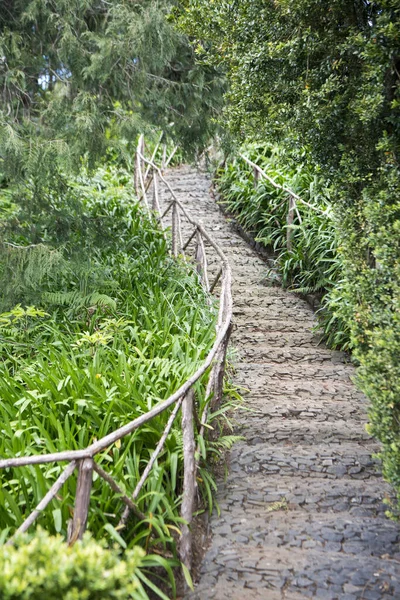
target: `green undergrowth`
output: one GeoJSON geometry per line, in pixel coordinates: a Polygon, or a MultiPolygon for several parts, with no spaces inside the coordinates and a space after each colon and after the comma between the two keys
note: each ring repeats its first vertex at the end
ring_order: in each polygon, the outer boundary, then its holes
{"type": "MultiPolygon", "coordinates": [[[[205,292],[191,266],[170,257],[167,242],[153,219],[146,216],[131,195],[131,178],[124,170],[102,168],[91,177],[83,172],[79,177],[61,183],[56,191],[50,186],[36,188],[33,182],[23,188],[12,190],[17,209],[2,224],[2,243],[0,249],[0,413],[1,425],[0,454],[3,458],[83,448],[146,412],[176,391],[202,364],[215,339],[216,308],[213,301],[205,292]]],[[[88,528],[95,538],[119,543],[123,548],[137,545],[172,557],[176,556],[175,544],[181,523],[179,515],[182,491],[182,434],[178,415],[166,444],[138,498],[138,508],[147,515],[145,521],[132,517],[125,529],[119,530],[118,525],[124,505],[108,485],[95,475],[90,506],[88,528]]],[[[44,495],[66,464],[51,464],[1,470],[0,513],[3,540],[13,533],[44,495]]],[[[128,493],[133,491],[159,440],[170,414],[171,408],[97,456],[96,460],[128,493]]],[[[76,482],[73,475],[37,521],[48,531],[66,536],[67,524],[72,515],[76,482]]],[[[218,452],[220,441],[201,443],[201,456],[199,486],[207,504],[212,503],[213,478],[206,466],[218,452]]],[[[204,378],[195,385],[197,409],[201,415],[207,401],[204,378]]],[[[160,555],[159,562],[168,565],[160,555]]]]}
{"type": "Polygon", "coordinates": [[[322,331],[326,341],[331,347],[347,349],[350,343],[349,329],[345,321],[336,311],[342,283],[342,259],[340,254],[336,223],[328,186],[316,170],[306,166],[305,155],[298,156],[296,162],[290,160],[281,147],[263,144],[245,145],[242,153],[260,167],[277,183],[290,189],[315,208],[316,211],[297,201],[292,224],[287,225],[288,203],[288,193],[276,188],[265,178],[260,178],[255,188],[253,168],[237,155],[226,163],[217,173],[217,185],[226,208],[253,237],[267,248],[273,257],[283,285],[289,289],[306,295],[313,294],[322,301],[319,316],[322,331]],[[287,244],[288,228],[290,232],[291,248],[287,244]]]}

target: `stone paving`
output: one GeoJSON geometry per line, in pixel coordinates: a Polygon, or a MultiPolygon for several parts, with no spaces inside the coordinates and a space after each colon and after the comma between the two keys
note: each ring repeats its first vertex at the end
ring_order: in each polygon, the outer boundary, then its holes
{"type": "Polygon", "coordinates": [[[391,489],[381,478],[379,463],[373,458],[378,446],[365,432],[366,400],[352,382],[354,370],[346,354],[327,350],[313,331],[315,316],[305,301],[276,286],[276,280],[268,280],[266,264],[235,231],[212,198],[209,178],[191,168],[184,167],[169,171],[168,179],[180,200],[221,245],[233,268],[234,320],[235,382],[246,389],[244,407],[235,414],[236,429],[245,439],[234,447],[229,458],[229,473],[225,481],[220,481],[217,498],[221,514],[211,518],[211,542],[203,563],[199,583],[186,600],[303,600],[310,597],[319,600],[367,600],[400,599],[400,526],[385,517],[385,500],[391,497],[391,489]]]}

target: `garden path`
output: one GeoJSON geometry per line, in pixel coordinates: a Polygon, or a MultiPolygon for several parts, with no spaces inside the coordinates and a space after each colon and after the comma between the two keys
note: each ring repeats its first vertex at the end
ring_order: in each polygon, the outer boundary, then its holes
{"type": "Polygon", "coordinates": [[[188,167],[169,170],[168,179],[179,199],[206,228],[226,253],[233,271],[234,330],[231,344],[235,350],[235,383],[248,389],[243,408],[235,414],[237,432],[245,438],[234,446],[229,459],[229,473],[225,481],[220,481],[217,498],[222,513],[211,518],[211,542],[202,566],[200,580],[189,600],[302,600],[307,597],[322,600],[380,600],[400,597],[400,527],[385,517],[384,497],[390,497],[390,488],[382,479],[378,464],[372,456],[378,447],[365,431],[366,400],[351,381],[354,371],[345,354],[328,350],[313,332],[315,317],[307,302],[277,286],[268,278],[266,264],[235,231],[219,209],[210,192],[210,178],[188,167]]]}

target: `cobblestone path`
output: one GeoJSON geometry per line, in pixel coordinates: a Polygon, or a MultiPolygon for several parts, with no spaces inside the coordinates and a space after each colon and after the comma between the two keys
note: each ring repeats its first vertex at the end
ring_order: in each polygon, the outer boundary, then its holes
{"type": "Polygon", "coordinates": [[[222,513],[211,518],[212,539],[201,570],[201,578],[190,600],[302,600],[307,597],[322,600],[363,600],[400,599],[400,526],[385,518],[383,500],[392,493],[381,477],[378,463],[371,457],[378,448],[365,432],[366,400],[351,381],[354,370],[344,354],[326,349],[312,331],[315,321],[313,312],[304,301],[268,281],[266,265],[235,232],[219,210],[209,192],[210,180],[189,167],[169,171],[168,179],[181,201],[218,241],[229,259],[233,270],[234,315],[235,325],[231,343],[237,351],[235,382],[248,389],[243,408],[237,416],[237,429],[246,439],[236,445],[230,455],[229,473],[225,481],[219,481],[218,501],[222,513]]]}

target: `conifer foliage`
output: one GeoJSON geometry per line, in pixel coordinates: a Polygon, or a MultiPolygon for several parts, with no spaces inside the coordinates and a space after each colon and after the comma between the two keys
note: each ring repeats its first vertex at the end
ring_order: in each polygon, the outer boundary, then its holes
{"type": "Polygon", "coordinates": [[[35,171],[47,155],[49,165],[59,156],[81,157],[87,151],[90,157],[100,157],[112,138],[115,146],[117,138],[132,139],[149,124],[164,129],[184,141],[189,149],[205,143],[209,130],[210,117],[218,104],[220,82],[213,68],[195,65],[193,52],[185,35],[176,31],[169,16],[173,4],[167,0],[109,0],[6,0],[0,4],[0,121],[1,126],[0,155],[3,161],[2,170],[35,171]],[[29,144],[29,152],[23,152],[26,139],[29,144]]]}

